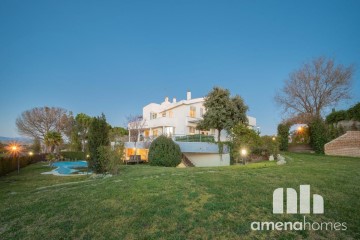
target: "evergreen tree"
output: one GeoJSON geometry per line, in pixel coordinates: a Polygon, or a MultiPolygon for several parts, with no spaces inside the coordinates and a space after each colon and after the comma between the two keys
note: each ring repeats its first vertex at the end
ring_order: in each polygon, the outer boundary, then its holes
{"type": "Polygon", "coordinates": [[[247,124],[248,122],[246,114],[248,108],[241,97],[237,95],[234,97],[230,97],[230,90],[224,89],[218,87],[214,87],[212,91],[205,97],[205,101],[204,106],[206,108],[206,112],[203,116],[203,120],[199,122],[197,128],[201,130],[208,129],[216,129],[218,132],[218,142],[220,142],[220,132],[224,129],[230,132],[233,127],[239,123],[247,124]]]}
{"type": "Polygon", "coordinates": [[[90,159],[88,160],[89,166],[89,168],[98,173],[104,172],[105,171],[102,166],[100,161],[100,157],[98,149],[103,146],[108,146],[110,145],[109,138],[109,128],[104,114],[100,115],[102,116],[92,118],[88,133],[88,147],[90,155],[90,159]]]}
{"type": "Polygon", "coordinates": [[[290,125],[285,123],[280,123],[282,124],[279,124],[277,129],[278,135],[278,141],[280,145],[279,146],[280,150],[283,151],[287,151],[288,149],[288,145],[289,139],[288,141],[289,135],[289,133],[290,125]]]}

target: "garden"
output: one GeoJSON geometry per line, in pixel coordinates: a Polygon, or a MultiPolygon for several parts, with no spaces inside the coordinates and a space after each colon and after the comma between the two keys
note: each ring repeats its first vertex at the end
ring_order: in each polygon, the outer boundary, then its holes
{"type": "Polygon", "coordinates": [[[0,239],[7,239],[148,239],[277,239],[359,239],[360,191],[359,180],[360,158],[335,157],[312,154],[286,153],[287,165],[278,166],[273,162],[265,162],[227,167],[205,168],[168,168],[145,165],[121,166],[119,175],[108,178],[93,178],[89,176],[60,177],[39,174],[49,169],[41,163],[32,164],[22,169],[19,175],[15,172],[0,178],[0,239]],[[321,215],[310,214],[305,217],[311,222],[347,222],[347,231],[253,231],[250,227],[251,222],[263,220],[274,221],[301,221],[303,216],[299,214],[279,215],[272,215],[272,193],[278,187],[289,187],[298,189],[300,184],[310,184],[312,193],[323,195],[325,205],[325,213],[321,215]]]}

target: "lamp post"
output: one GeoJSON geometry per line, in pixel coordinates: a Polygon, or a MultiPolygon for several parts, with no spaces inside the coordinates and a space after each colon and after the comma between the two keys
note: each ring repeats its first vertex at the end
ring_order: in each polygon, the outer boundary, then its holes
{"type": "Polygon", "coordinates": [[[18,173],[19,175],[20,167],[20,161],[18,156],[22,149],[20,145],[17,143],[10,143],[6,148],[9,154],[15,158],[16,160],[17,158],[17,165],[18,173]]]}

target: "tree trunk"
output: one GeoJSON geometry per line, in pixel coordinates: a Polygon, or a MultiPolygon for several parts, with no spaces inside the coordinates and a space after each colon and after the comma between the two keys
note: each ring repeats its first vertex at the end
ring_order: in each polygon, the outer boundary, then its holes
{"type": "Polygon", "coordinates": [[[221,132],[222,129],[217,129],[218,131],[218,142],[220,142],[220,138],[221,132]]]}

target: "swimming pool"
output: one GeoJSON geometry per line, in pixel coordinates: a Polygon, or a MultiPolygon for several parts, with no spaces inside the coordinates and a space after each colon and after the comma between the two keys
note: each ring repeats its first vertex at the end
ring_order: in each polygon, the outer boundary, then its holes
{"type": "Polygon", "coordinates": [[[80,172],[79,168],[87,168],[88,166],[87,161],[63,161],[61,162],[56,162],[52,164],[52,167],[56,167],[56,169],[52,170],[53,171],[42,173],[45,174],[50,174],[62,176],[70,175],[74,175],[87,174],[87,172],[80,172]]]}

